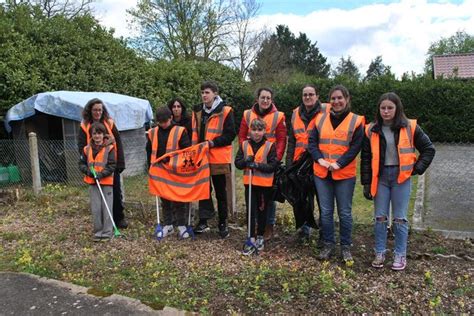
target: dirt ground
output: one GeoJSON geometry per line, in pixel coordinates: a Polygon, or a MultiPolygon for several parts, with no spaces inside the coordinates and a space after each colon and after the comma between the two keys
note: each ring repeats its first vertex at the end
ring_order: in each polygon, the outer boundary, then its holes
{"type": "MultiPolygon", "coordinates": [[[[118,238],[106,243],[93,243],[91,237],[91,222],[86,195],[68,191],[56,186],[37,198],[26,192],[0,206],[0,270],[22,271],[50,277],[90,287],[90,292],[99,295],[120,294],[136,298],[157,309],[167,306],[204,313],[219,314],[246,313],[424,313],[474,313],[473,273],[474,248],[472,240],[448,240],[432,232],[411,232],[409,240],[408,267],[403,273],[390,270],[391,254],[384,269],[375,269],[370,266],[373,255],[373,235],[371,225],[354,225],[354,265],[345,267],[337,256],[328,262],[321,262],[316,259],[318,251],[316,247],[317,232],[309,242],[302,243],[297,239],[293,228],[286,225],[278,225],[276,238],[265,245],[265,249],[259,256],[243,257],[241,251],[246,233],[241,224],[245,220],[241,218],[232,223],[230,238],[220,240],[215,230],[193,240],[179,240],[175,234],[160,242],[153,239],[154,212],[146,207],[129,207],[130,228],[122,232],[127,238],[118,238]]],[[[393,248],[393,240],[389,239],[389,248],[393,248]]]]}

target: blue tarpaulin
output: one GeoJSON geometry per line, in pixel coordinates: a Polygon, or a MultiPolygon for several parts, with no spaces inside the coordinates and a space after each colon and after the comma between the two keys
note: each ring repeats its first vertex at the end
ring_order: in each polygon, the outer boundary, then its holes
{"type": "Polygon", "coordinates": [[[11,132],[10,122],[25,119],[34,115],[35,110],[47,114],[81,122],[83,108],[90,99],[97,98],[102,100],[109,114],[114,121],[119,131],[135,129],[143,127],[145,123],[150,122],[153,117],[152,108],[149,101],[137,98],[119,94],[104,92],[84,92],[62,91],[57,91],[53,92],[46,92],[35,95],[17,104],[8,110],[4,121],[7,132],[11,132]]]}

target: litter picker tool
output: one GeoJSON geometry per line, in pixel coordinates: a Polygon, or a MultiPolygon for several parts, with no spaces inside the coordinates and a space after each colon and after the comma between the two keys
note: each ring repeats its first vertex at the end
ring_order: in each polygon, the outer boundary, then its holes
{"type": "Polygon", "coordinates": [[[252,179],[253,169],[249,167],[249,184],[248,205],[248,233],[247,237],[248,237],[246,242],[244,245],[244,250],[246,246],[253,248],[255,250],[255,254],[258,254],[258,249],[255,244],[251,239],[251,212],[252,202],[251,204],[252,198],[252,193],[251,195],[252,189],[252,179]]]}
{"type": "Polygon", "coordinates": [[[159,200],[157,195],[155,195],[156,203],[157,222],[156,228],[155,229],[154,234],[157,240],[160,241],[163,237],[163,229],[160,223],[160,215],[159,204],[159,200]]]}
{"type": "Polygon", "coordinates": [[[97,174],[93,166],[92,167],[91,165],[90,170],[94,178],[102,198],[104,203],[106,207],[107,212],[111,220],[113,226],[114,232],[114,237],[118,237],[122,235],[121,234],[117,227],[115,223],[111,212],[104,195],[98,178],[97,179],[97,174]]]}
{"type": "Polygon", "coordinates": [[[195,236],[194,231],[191,225],[191,216],[192,208],[192,204],[190,201],[188,209],[188,222],[186,226],[186,230],[181,233],[180,232],[179,238],[182,239],[183,239],[184,234],[188,233],[189,237],[193,240],[195,239],[195,236]]]}

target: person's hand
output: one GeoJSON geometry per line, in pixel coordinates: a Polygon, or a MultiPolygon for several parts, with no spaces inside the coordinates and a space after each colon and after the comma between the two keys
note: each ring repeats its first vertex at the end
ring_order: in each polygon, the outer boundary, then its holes
{"type": "Polygon", "coordinates": [[[330,165],[328,169],[331,171],[335,170],[339,170],[340,168],[340,166],[335,162],[331,163],[330,164],[330,165]]]}
{"type": "Polygon", "coordinates": [[[251,156],[246,157],[244,161],[247,168],[248,166],[250,169],[249,165],[253,163],[254,163],[254,156],[253,156],[249,155],[251,156]]]}
{"type": "Polygon", "coordinates": [[[364,197],[368,200],[373,200],[373,196],[371,194],[371,186],[369,185],[364,185],[363,187],[363,191],[364,197]]]}
{"type": "Polygon", "coordinates": [[[318,163],[323,167],[327,169],[329,169],[330,165],[331,165],[330,162],[329,162],[322,158],[320,158],[319,160],[318,158],[318,163]]]}
{"type": "Polygon", "coordinates": [[[209,146],[211,148],[215,147],[214,146],[214,142],[212,140],[208,140],[209,146]]]}
{"type": "Polygon", "coordinates": [[[247,164],[247,168],[256,169],[258,168],[258,164],[254,162],[251,162],[247,164]]]}

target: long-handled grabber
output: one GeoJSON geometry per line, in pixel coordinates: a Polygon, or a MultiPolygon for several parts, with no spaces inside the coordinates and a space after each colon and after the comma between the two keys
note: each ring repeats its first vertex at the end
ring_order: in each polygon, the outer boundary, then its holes
{"type": "Polygon", "coordinates": [[[192,204],[190,201],[188,209],[188,222],[186,226],[186,230],[181,233],[180,233],[179,237],[180,239],[184,239],[184,237],[183,237],[187,232],[189,236],[193,241],[195,238],[195,236],[194,231],[191,225],[191,216],[192,208],[192,204]]]}
{"type": "Polygon", "coordinates": [[[94,178],[102,198],[104,203],[106,207],[107,212],[111,220],[113,226],[114,232],[114,237],[118,237],[122,235],[121,234],[117,227],[115,223],[111,212],[104,195],[98,178],[97,179],[97,174],[93,166],[92,167],[91,165],[90,170],[94,178]]]}
{"type": "Polygon", "coordinates": [[[159,201],[158,196],[155,196],[156,200],[156,206],[157,220],[157,224],[155,229],[154,234],[157,240],[160,241],[163,237],[163,229],[160,223],[160,216],[159,205],[159,201]]]}
{"type": "Polygon", "coordinates": [[[244,250],[246,247],[250,247],[254,249],[254,253],[258,255],[258,249],[254,242],[252,242],[251,237],[252,237],[251,228],[251,210],[252,202],[251,204],[252,198],[252,173],[253,168],[249,168],[249,184],[248,205],[248,229],[247,240],[244,245],[243,248],[244,250]]]}

